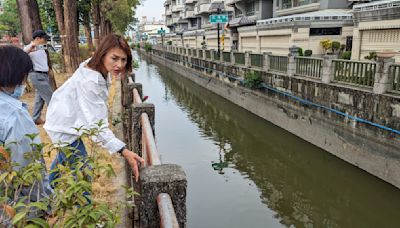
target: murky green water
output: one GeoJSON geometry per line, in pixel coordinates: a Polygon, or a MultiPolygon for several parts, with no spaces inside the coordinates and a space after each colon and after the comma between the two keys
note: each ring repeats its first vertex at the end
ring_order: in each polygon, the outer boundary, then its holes
{"type": "Polygon", "coordinates": [[[156,130],[157,142],[163,163],[176,163],[183,167],[188,177],[187,209],[188,213],[188,227],[193,228],[245,227],[249,228],[268,227],[400,227],[400,191],[388,184],[345,162],[221,98],[163,67],[159,67],[142,60],[136,73],[137,81],[143,84],[144,94],[150,96],[148,101],[156,105],[156,130]]]}

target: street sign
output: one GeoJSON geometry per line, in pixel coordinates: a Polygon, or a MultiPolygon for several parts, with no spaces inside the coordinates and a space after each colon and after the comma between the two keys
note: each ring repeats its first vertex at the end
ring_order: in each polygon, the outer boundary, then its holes
{"type": "Polygon", "coordinates": [[[165,30],[162,28],[156,32],[160,35],[164,35],[165,34],[165,30]]]}
{"type": "Polygon", "coordinates": [[[210,15],[209,19],[210,23],[227,23],[228,21],[228,15],[226,14],[219,14],[215,15],[210,15]]]}

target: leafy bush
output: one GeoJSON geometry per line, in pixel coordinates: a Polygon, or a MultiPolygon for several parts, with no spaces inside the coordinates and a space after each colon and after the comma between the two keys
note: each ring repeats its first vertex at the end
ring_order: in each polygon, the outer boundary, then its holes
{"type": "Polygon", "coordinates": [[[303,49],[299,47],[298,48],[298,54],[299,56],[303,56],[303,49]]]}
{"type": "Polygon", "coordinates": [[[170,39],[168,42],[167,40],[167,45],[172,45],[172,41],[170,39]]]}
{"type": "Polygon", "coordinates": [[[152,45],[149,43],[145,43],[144,48],[146,52],[150,52],[152,49],[152,45]]]}
{"type": "MultiPolygon", "coordinates": [[[[12,162],[10,154],[13,153],[7,149],[8,145],[0,145],[0,224],[6,227],[50,227],[50,222],[52,227],[96,227],[96,225],[103,225],[100,227],[114,227],[120,220],[118,215],[123,207],[132,207],[133,205],[123,202],[118,202],[119,206],[113,208],[108,204],[92,198],[93,194],[91,180],[101,176],[115,176],[115,172],[110,164],[99,164],[98,146],[95,142],[91,142],[88,148],[88,157],[83,159],[77,159],[71,164],[62,165],[58,164],[55,170],[60,173],[59,177],[54,180],[55,185],[53,193],[47,197],[42,197],[37,201],[31,201],[32,197],[40,193],[33,191],[36,184],[42,182],[46,169],[41,151],[45,146],[50,150],[63,151],[68,158],[76,151],[71,147],[57,147],[51,144],[35,144],[34,139],[39,136],[33,134],[25,136],[30,140],[33,151],[24,155],[31,161],[27,166],[21,167],[17,164],[12,162]],[[24,189],[25,194],[21,197],[21,190],[24,189]]],[[[104,124],[100,121],[97,126],[89,130],[81,129],[75,129],[81,133],[83,138],[88,139],[97,136],[102,129],[104,124]]],[[[136,194],[131,188],[124,187],[129,197],[136,194]]]]}
{"type": "Polygon", "coordinates": [[[140,43],[137,43],[136,46],[139,50],[141,46],[140,47],[140,43]]]}
{"type": "Polygon", "coordinates": [[[341,46],[340,42],[336,41],[333,41],[331,45],[331,48],[333,53],[337,52],[340,48],[341,46]]]}
{"type": "Polygon", "coordinates": [[[369,52],[369,55],[364,57],[364,59],[371,60],[372,61],[376,61],[377,59],[377,53],[375,52],[369,52]]]}
{"type": "Polygon", "coordinates": [[[91,52],[90,54],[89,48],[87,44],[83,44],[85,45],[79,45],[79,52],[81,61],[87,60],[87,59],[91,57],[91,52]]]}
{"type": "Polygon", "coordinates": [[[345,51],[345,53],[344,51],[340,57],[342,59],[350,60],[351,58],[351,56],[352,52],[350,51],[345,51]]]}
{"type": "Polygon", "coordinates": [[[312,56],[313,53],[312,50],[307,49],[307,50],[304,51],[304,56],[308,57],[312,56]]]}
{"type": "Polygon", "coordinates": [[[329,39],[324,39],[320,41],[320,45],[321,44],[323,48],[325,53],[330,49],[332,48],[332,41],[329,39]]]}
{"type": "Polygon", "coordinates": [[[263,81],[262,82],[261,72],[257,71],[249,71],[245,73],[244,86],[248,88],[255,89],[256,89],[260,88],[263,81]]]}
{"type": "Polygon", "coordinates": [[[64,63],[63,58],[61,50],[60,52],[49,52],[50,61],[51,61],[53,67],[60,70],[61,71],[63,71],[64,67],[64,63]]]}

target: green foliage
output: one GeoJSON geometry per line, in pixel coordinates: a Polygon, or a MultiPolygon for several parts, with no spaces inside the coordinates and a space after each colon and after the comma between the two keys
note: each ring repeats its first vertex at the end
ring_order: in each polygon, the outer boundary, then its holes
{"type": "Polygon", "coordinates": [[[256,89],[260,88],[263,81],[261,76],[261,72],[257,71],[250,71],[246,72],[244,80],[244,86],[248,88],[255,89],[256,89]]]}
{"type": "Polygon", "coordinates": [[[345,51],[345,53],[344,51],[340,57],[340,59],[344,59],[349,60],[351,59],[351,56],[352,52],[350,51],[345,51]]]}
{"type": "Polygon", "coordinates": [[[364,57],[364,59],[371,60],[372,61],[376,61],[377,59],[377,53],[375,52],[369,52],[369,55],[364,57]]]}
{"type": "MultiPolygon", "coordinates": [[[[36,144],[31,141],[33,152],[25,153],[25,157],[31,161],[27,166],[21,168],[18,164],[11,162],[11,152],[7,149],[7,145],[0,145],[0,209],[0,223],[10,226],[17,227],[50,227],[49,220],[51,213],[53,222],[52,227],[95,227],[98,225],[103,225],[100,227],[114,227],[120,220],[119,215],[121,209],[125,211],[127,207],[132,207],[131,203],[119,202],[119,206],[113,208],[108,204],[96,200],[91,197],[93,193],[91,184],[91,180],[101,176],[107,175],[109,177],[115,176],[115,172],[110,164],[102,164],[99,162],[98,145],[92,140],[88,147],[88,157],[84,159],[76,159],[73,164],[57,165],[56,170],[61,175],[52,183],[56,183],[54,191],[50,196],[40,198],[37,202],[32,202],[31,197],[39,193],[33,191],[33,186],[42,181],[46,170],[45,164],[41,162],[43,158],[41,151],[45,146],[54,151],[63,151],[68,158],[75,153],[75,148],[68,146],[36,144]],[[23,188],[27,193],[22,197],[20,193],[23,188]],[[89,199],[92,203],[87,203],[89,199]]],[[[84,129],[80,128],[74,129],[80,133],[82,138],[87,139],[97,136],[104,128],[104,124],[101,120],[96,127],[89,129],[84,129]]],[[[128,195],[132,195],[136,194],[133,189],[122,186],[126,191],[128,195]]],[[[27,135],[32,140],[38,135],[27,135]]]]}
{"type": "Polygon", "coordinates": [[[13,36],[17,36],[18,34],[21,30],[20,21],[18,13],[16,1],[14,0],[5,0],[3,3],[4,7],[4,11],[0,16],[0,34],[7,34],[13,36]]]}
{"type": "Polygon", "coordinates": [[[304,51],[304,56],[309,57],[310,55],[311,57],[313,53],[312,50],[311,50],[308,49],[304,51]]]}
{"type": "Polygon", "coordinates": [[[58,27],[55,14],[54,8],[52,4],[52,0],[38,0],[39,11],[42,24],[44,30],[51,30],[51,33],[54,34],[59,34],[58,27]]]}
{"type": "Polygon", "coordinates": [[[136,47],[139,49],[140,49],[140,43],[137,43],[136,47]]]}
{"type": "Polygon", "coordinates": [[[64,65],[63,58],[61,51],[59,52],[49,52],[50,59],[53,67],[57,68],[61,71],[65,70],[64,69],[64,65]]]}
{"type": "Polygon", "coordinates": [[[333,41],[331,45],[331,48],[334,54],[336,52],[340,49],[341,45],[340,42],[336,41],[333,41]]]}
{"type": "Polygon", "coordinates": [[[132,64],[132,68],[134,69],[138,69],[139,67],[139,62],[137,61],[133,61],[132,64]]]}
{"type": "Polygon", "coordinates": [[[303,49],[299,47],[298,48],[298,54],[299,56],[303,56],[303,49]]]}
{"type": "Polygon", "coordinates": [[[134,15],[135,17],[135,11],[136,7],[140,4],[140,0],[103,0],[101,3],[102,12],[106,12],[106,17],[111,23],[114,31],[119,34],[124,34],[129,25],[135,20],[134,15]]]}
{"type": "Polygon", "coordinates": [[[150,52],[152,49],[152,45],[149,43],[145,43],[144,48],[146,52],[150,52]]]}
{"type": "Polygon", "coordinates": [[[324,39],[320,41],[320,45],[321,44],[323,48],[325,53],[330,49],[332,48],[332,41],[329,39],[324,39]]]}
{"type": "Polygon", "coordinates": [[[172,45],[172,41],[170,39],[168,42],[167,40],[167,45],[172,45]]]}
{"type": "Polygon", "coordinates": [[[82,44],[84,45],[79,45],[79,48],[80,58],[82,61],[86,60],[91,57],[91,52],[90,54],[89,48],[87,44],[82,44]]]}

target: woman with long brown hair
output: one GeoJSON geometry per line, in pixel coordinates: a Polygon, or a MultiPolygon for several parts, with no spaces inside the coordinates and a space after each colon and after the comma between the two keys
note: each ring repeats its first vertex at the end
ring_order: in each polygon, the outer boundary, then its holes
{"type": "MultiPolygon", "coordinates": [[[[58,89],[54,93],[46,115],[46,122],[44,127],[53,143],[58,144],[63,144],[75,148],[77,152],[71,157],[67,157],[62,151],[58,152],[57,156],[51,165],[51,169],[55,169],[59,163],[64,164],[80,158],[85,158],[87,155],[84,144],[80,138],[82,132],[77,131],[77,129],[90,129],[96,127],[99,122],[102,122],[101,130],[92,140],[99,142],[111,153],[119,153],[129,162],[137,181],[139,176],[138,162],[143,164],[144,160],[139,156],[125,147],[125,143],[118,139],[108,127],[108,109],[107,105],[108,97],[108,87],[111,76],[117,76],[129,73],[132,69],[132,58],[131,51],[128,45],[121,35],[111,34],[103,38],[103,39],[91,59],[82,63],[72,76],[58,89]]],[[[50,175],[50,181],[54,180],[59,173],[53,171],[50,175]]]]}

